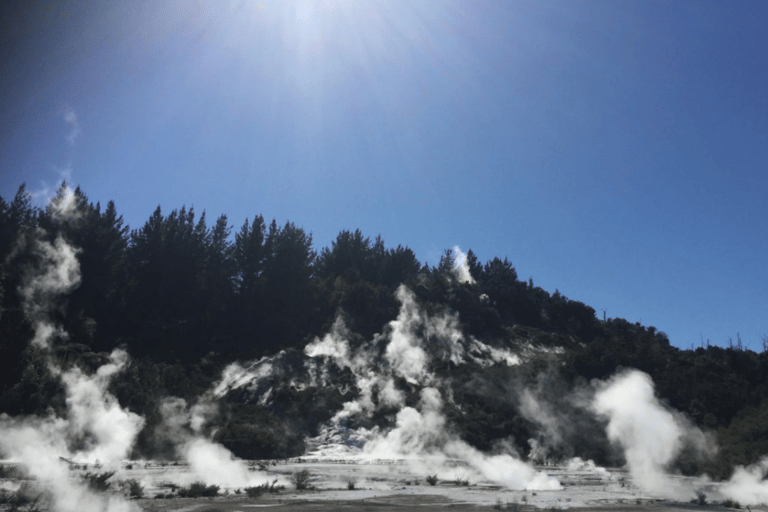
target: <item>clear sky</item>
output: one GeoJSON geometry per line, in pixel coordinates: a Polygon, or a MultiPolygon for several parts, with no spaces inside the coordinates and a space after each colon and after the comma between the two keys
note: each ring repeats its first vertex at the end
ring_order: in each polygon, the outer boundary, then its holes
{"type": "Polygon", "coordinates": [[[63,177],[103,205],[112,199],[131,228],[140,228],[159,204],[165,213],[185,205],[207,213],[209,223],[224,212],[236,231],[247,218],[290,220],[313,234],[316,248],[328,246],[341,229],[359,229],[372,238],[380,233],[388,246],[408,245],[422,262],[435,263],[446,248],[472,249],[483,263],[495,256],[510,258],[522,279],[593,306],[599,313],[657,327],[682,349],[709,342],[724,345],[739,334],[746,347],[760,351],[768,322],[768,1],[617,1],[287,0],[108,2],[39,0],[5,2],[2,8],[0,88],[0,195],[9,200],[23,180],[41,205],[63,177]]]}

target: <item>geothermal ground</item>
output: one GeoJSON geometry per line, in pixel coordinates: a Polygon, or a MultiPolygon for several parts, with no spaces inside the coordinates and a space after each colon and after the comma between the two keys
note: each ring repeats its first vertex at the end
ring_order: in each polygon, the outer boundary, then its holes
{"type": "MultiPolygon", "coordinates": [[[[136,462],[124,464],[109,480],[112,489],[106,493],[120,493],[120,482],[134,479],[142,483],[145,498],[130,500],[124,510],[204,512],[225,511],[254,511],[261,508],[277,511],[337,510],[360,511],[384,510],[394,512],[423,507],[434,510],[513,510],[518,511],[543,509],[549,511],[575,508],[589,510],[629,510],[652,509],[662,511],[681,510],[724,510],[716,484],[678,477],[671,477],[706,495],[702,504],[694,493],[688,501],[669,500],[645,493],[632,484],[630,476],[623,470],[598,468],[590,464],[571,464],[567,466],[544,466],[537,469],[559,480],[563,488],[559,490],[510,490],[487,482],[462,479],[462,462],[456,462],[453,480],[440,480],[434,485],[429,485],[424,476],[415,474],[410,463],[400,460],[363,460],[347,459],[329,460],[304,458],[285,461],[264,461],[247,463],[256,480],[277,481],[278,492],[267,492],[258,497],[248,497],[242,488],[221,486],[217,497],[201,498],[179,498],[172,489],[193,479],[188,467],[182,463],[136,462]],[[297,491],[291,483],[291,475],[305,469],[310,471],[309,490],[297,491]]],[[[87,473],[100,472],[104,469],[77,465],[71,472],[71,479],[79,480],[87,473]]],[[[22,481],[2,478],[0,488],[10,491],[18,489],[22,481]]],[[[19,510],[52,510],[44,498],[31,507],[27,505],[19,510]]],[[[751,507],[752,512],[768,509],[764,507],[751,507]]],[[[11,504],[5,504],[1,510],[11,510],[11,504]]]]}

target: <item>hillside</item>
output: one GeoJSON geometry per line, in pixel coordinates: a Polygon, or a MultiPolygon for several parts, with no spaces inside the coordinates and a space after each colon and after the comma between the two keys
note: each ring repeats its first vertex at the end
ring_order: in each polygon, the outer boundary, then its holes
{"type": "MultiPolygon", "coordinates": [[[[342,231],[330,248],[314,249],[311,235],[290,222],[282,227],[258,215],[233,233],[225,215],[209,226],[206,217],[183,207],[164,216],[159,206],[142,227],[130,231],[111,202],[104,208],[90,202],[82,191],[62,187],[44,211],[34,208],[23,187],[12,201],[0,200],[0,409],[6,429],[11,418],[74,418],[72,382],[104,375],[100,385],[124,413],[133,436],[125,454],[135,458],[178,458],[179,440],[201,435],[244,459],[263,459],[367,451],[382,457],[450,449],[464,457],[509,455],[539,463],[582,457],[601,465],[623,465],[628,453],[606,427],[614,417],[612,408],[600,409],[597,399],[606,388],[642,372],[653,380],[649,389],[682,430],[667,468],[728,479],[736,466],[758,463],[768,452],[768,353],[745,350],[739,341],[727,348],[708,346],[686,351],[674,348],[661,330],[616,318],[597,319],[594,308],[519,279],[511,262],[497,257],[482,264],[471,251],[447,250],[436,267],[422,264],[408,247],[387,247],[381,237],[372,240],[358,231],[342,231]]],[[[71,451],[90,446],[92,433],[66,437],[71,451]]]]}

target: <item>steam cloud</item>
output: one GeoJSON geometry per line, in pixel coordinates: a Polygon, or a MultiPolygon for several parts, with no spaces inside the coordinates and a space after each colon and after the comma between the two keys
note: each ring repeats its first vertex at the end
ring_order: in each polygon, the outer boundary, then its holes
{"type": "Polygon", "coordinates": [[[466,337],[460,332],[457,316],[447,313],[434,316],[427,315],[419,308],[414,294],[402,284],[395,294],[401,305],[398,317],[389,323],[384,333],[375,336],[371,343],[352,349],[348,340],[350,334],[339,315],[330,332],[322,339],[317,339],[304,349],[308,357],[333,359],[339,366],[351,369],[356,376],[360,395],[356,400],[347,402],[332,420],[332,424],[356,415],[371,416],[379,407],[398,409],[395,426],[387,431],[359,429],[354,435],[365,445],[358,456],[369,458],[405,459],[417,474],[439,473],[445,478],[471,475],[514,489],[560,489],[560,483],[509,453],[491,457],[475,449],[451,432],[443,412],[444,398],[438,389],[442,383],[431,369],[434,359],[460,364],[469,359],[500,360],[508,364],[519,364],[519,358],[466,337]],[[398,378],[421,389],[418,407],[405,406],[405,394],[396,384],[398,378]],[[466,466],[458,471],[452,463],[458,459],[466,466]]]}
{"type": "Polygon", "coordinates": [[[178,455],[190,464],[190,472],[179,483],[187,484],[196,481],[202,481],[209,485],[244,487],[265,483],[266,478],[257,474],[249,472],[245,464],[224,447],[207,439],[202,433],[202,428],[216,413],[215,403],[209,401],[209,395],[205,394],[195,406],[188,407],[186,401],[180,398],[167,398],[161,405],[163,420],[158,432],[174,444],[178,455]]]}
{"type": "Polygon", "coordinates": [[[748,467],[739,466],[735,470],[730,480],[719,489],[721,493],[728,498],[745,505],[756,505],[768,503],[768,481],[764,478],[768,471],[768,457],[765,457],[758,463],[748,467]]]}
{"type": "Polygon", "coordinates": [[[70,145],[74,145],[75,142],[80,133],[80,126],[78,120],[77,115],[75,111],[71,106],[66,106],[64,114],[64,122],[68,125],[69,129],[66,138],[70,145]]]}
{"type": "Polygon", "coordinates": [[[490,481],[511,489],[558,490],[562,488],[556,479],[536,470],[528,464],[508,454],[490,456],[479,451],[449,432],[445,417],[441,414],[442,399],[438,389],[428,387],[421,390],[420,411],[407,406],[398,412],[396,427],[383,435],[376,436],[365,445],[364,452],[367,456],[378,458],[406,458],[417,471],[424,473],[438,472],[450,479],[460,477],[461,470],[450,467],[449,463],[455,460],[464,461],[474,473],[490,481]]]}
{"type": "Polygon", "coordinates": [[[454,269],[457,275],[457,280],[461,283],[475,284],[475,280],[471,275],[466,254],[462,252],[458,246],[454,246],[453,251],[454,255],[454,269]]]}
{"type": "Polygon", "coordinates": [[[61,375],[67,394],[67,417],[50,416],[46,418],[31,417],[15,419],[5,415],[0,416],[0,450],[6,456],[20,463],[50,492],[53,510],[64,512],[95,512],[100,511],[117,512],[130,511],[139,509],[118,495],[107,496],[93,493],[82,483],[72,479],[65,459],[91,463],[98,462],[108,467],[113,467],[128,455],[136,435],[144,424],[142,418],[119,407],[115,398],[106,391],[110,377],[123,368],[128,360],[125,352],[117,350],[111,354],[109,363],[103,366],[92,376],[87,376],[75,368],[61,375]]]}
{"type": "Polygon", "coordinates": [[[608,419],[607,432],[609,439],[623,447],[629,470],[635,484],[643,489],[656,495],[676,498],[692,495],[692,489],[669,480],[666,469],[679,453],[686,441],[693,441],[696,448],[703,451],[711,450],[706,437],[699,429],[693,426],[681,415],[675,414],[661,405],[655,396],[653,382],[647,374],[636,370],[632,370],[617,375],[605,383],[601,384],[593,402],[594,411],[608,419]]]}
{"type": "MultiPolygon", "coordinates": [[[[0,416],[0,452],[23,465],[32,476],[39,480],[50,496],[52,509],[62,512],[124,512],[138,510],[136,506],[128,502],[120,495],[96,494],[81,482],[72,479],[65,459],[87,462],[98,462],[111,468],[128,455],[134,441],[144,422],[143,418],[121,408],[116,399],[106,391],[111,377],[126,366],[129,356],[123,351],[115,349],[109,357],[109,362],[99,368],[94,375],[86,375],[77,367],[63,372],[50,357],[51,344],[54,337],[66,338],[66,333],[51,319],[63,295],[73,290],[80,282],[78,251],[58,235],[52,244],[43,238],[44,233],[40,230],[32,242],[36,259],[35,264],[26,269],[19,292],[24,312],[34,329],[33,344],[42,349],[48,358],[48,368],[53,374],[59,376],[65,388],[67,412],[62,418],[52,413],[46,418],[34,417],[12,418],[4,414],[0,416]]],[[[65,200],[62,204],[67,215],[71,214],[71,205],[65,200]]]]}
{"type": "Polygon", "coordinates": [[[51,316],[57,304],[58,297],[71,291],[80,284],[80,273],[77,258],[78,251],[58,236],[52,244],[39,238],[33,241],[38,263],[23,276],[20,292],[25,315],[34,326],[35,334],[33,343],[41,348],[49,348],[50,341],[56,335],[65,336],[64,332],[52,322],[51,316]]]}

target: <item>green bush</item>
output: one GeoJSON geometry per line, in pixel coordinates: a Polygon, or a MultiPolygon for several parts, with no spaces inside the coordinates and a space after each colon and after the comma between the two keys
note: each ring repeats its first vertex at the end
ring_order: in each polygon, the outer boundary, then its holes
{"type": "Polygon", "coordinates": [[[431,476],[427,476],[426,479],[427,483],[431,486],[435,486],[437,484],[438,480],[438,479],[437,475],[433,475],[431,476]]]}

